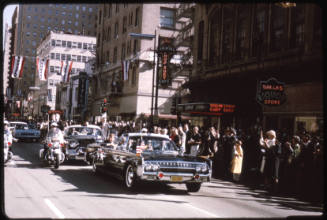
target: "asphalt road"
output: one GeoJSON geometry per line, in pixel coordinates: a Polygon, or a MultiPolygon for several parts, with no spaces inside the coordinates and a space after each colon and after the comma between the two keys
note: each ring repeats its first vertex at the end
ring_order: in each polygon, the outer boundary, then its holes
{"type": "Polygon", "coordinates": [[[66,162],[57,170],[50,167],[43,167],[38,159],[38,151],[42,146],[37,143],[14,143],[13,149],[14,153],[13,161],[9,162],[4,169],[4,206],[5,214],[10,218],[77,218],[81,219],[112,218],[220,218],[263,218],[272,217],[283,218],[289,216],[321,216],[323,212],[322,206],[313,205],[293,198],[273,196],[269,195],[266,191],[250,189],[245,186],[213,178],[212,182],[203,184],[201,190],[196,193],[187,193],[185,185],[179,184],[162,185],[150,183],[142,184],[137,191],[127,191],[119,181],[103,175],[97,175],[93,173],[91,167],[83,162],[66,162]]]}

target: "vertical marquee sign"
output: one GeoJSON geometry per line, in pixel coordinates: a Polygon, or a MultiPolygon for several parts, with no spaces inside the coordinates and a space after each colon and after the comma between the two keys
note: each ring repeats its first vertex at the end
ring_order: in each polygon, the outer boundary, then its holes
{"type": "Polygon", "coordinates": [[[163,37],[159,37],[158,54],[159,60],[158,77],[158,82],[161,87],[166,87],[171,84],[171,72],[169,67],[170,59],[172,58],[176,51],[174,46],[173,45],[173,39],[171,38],[163,37]]]}
{"type": "Polygon", "coordinates": [[[268,106],[278,106],[282,104],[286,101],[286,96],[284,91],[285,87],[283,82],[279,82],[276,78],[271,78],[266,81],[260,81],[258,85],[257,92],[257,101],[261,104],[268,106]]]}

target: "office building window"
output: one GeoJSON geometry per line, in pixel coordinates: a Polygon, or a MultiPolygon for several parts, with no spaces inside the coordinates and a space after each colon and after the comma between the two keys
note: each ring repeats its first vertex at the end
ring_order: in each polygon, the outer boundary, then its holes
{"type": "Polygon", "coordinates": [[[112,4],[110,4],[108,8],[108,18],[110,18],[112,14],[112,4]]]}
{"type": "Polygon", "coordinates": [[[82,43],[78,42],[78,48],[81,49],[82,47],[82,43]]]}
{"type": "Polygon", "coordinates": [[[136,55],[137,51],[137,47],[138,41],[135,39],[134,39],[133,52],[134,55],[136,55]]]}
{"type": "Polygon", "coordinates": [[[26,32],[26,36],[29,37],[31,33],[30,32],[26,32]]]}
{"type": "Polygon", "coordinates": [[[51,53],[51,59],[55,59],[55,53],[51,53]]]}
{"type": "Polygon", "coordinates": [[[200,21],[199,23],[198,34],[198,52],[197,57],[199,61],[201,61],[203,56],[203,51],[204,35],[204,21],[200,21]]]}
{"type": "Polygon", "coordinates": [[[77,48],[77,42],[72,42],[72,48],[77,48]]]}
{"type": "Polygon", "coordinates": [[[175,28],[175,10],[171,9],[164,8],[160,8],[160,26],[166,28],[175,28]]]}
{"type": "Polygon", "coordinates": [[[27,23],[26,26],[28,28],[30,28],[30,23],[27,23]]]}
{"type": "Polygon", "coordinates": [[[93,10],[92,8],[89,8],[89,11],[90,13],[94,11],[93,10]]]}
{"type": "Polygon", "coordinates": [[[122,33],[125,33],[127,30],[127,18],[125,15],[123,18],[123,24],[122,33]]]}
{"type": "Polygon", "coordinates": [[[26,17],[29,19],[31,19],[31,16],[29,15],[26,17]]]}
{"type": "Polygon", "coordinates": [[[132,85],[135,85],[136,83],[136,67],[132,68],[132,85]]]}
{"type": "Polygon", "coordinates": [[[82,56],[82,62],[86,62],[86,56],[82,56]]]}
{"type": "Polygon", "coordinates": [[[118,22],[116,22],[115,25],[114,34],[114,38],[117,39],[118,37],[118,28],[119,30],[118,22]]]}
{"type": "Polygon", "coordinates": [[[119,4],[116,4],[116,11],[115,9],[116,13],[119,13],[119,4]]]}
{"type": "Polygon", "coordinates": [[[135,26],[137,26],[139,22],[139,17],[138,19],[139,15],[139,11],[140,9],[138,8],[140,7],[136,8],[135,15],[135,26]]]}
{"type": "Polygon", "coordinates": [[[76,6],[76,10],[79,11],[79,6],[76,6]]]}
{"type": "Polygon", "coordinates": [[[67,47],[70,48],[72,47],[72,42],[71,41],[67,41],[67,47]]]}
{"type": "Polygon", "coordinates": [[[107,41],[110,41],[111,39],[111,27],[108,27],[107,37],[107,41]]]}
{"type": "Polygon", "coordinates": [[[62,47],[66,47],[67,43],[67,42],[63,40],[62,43],[62,47]]]}
{"type": "Polygon", "coordinates": [[[55,42],[56,44],[55,40],[51,40],[51,46],[55,46],[55,42]]]}
{"type": "Polygon", "coordinates": [[[86,51],[87,47],[87,43],[83,43],[83,49],[85,49],[86,51]]]}
{"type": "Polygon", "coordinates": [[[61,40],[56,40],[56,46],[61,47],[61,40]]]}
{"type": "Polygon", "coordinates": [[[77,57],[77,62],[81,62],[81,56],[79,54],[77,57]]]}
{"type": "Polygon", "coordinates": [[[79,14],[77,12],[75,15],[76,20],[77,19],[79,18],[79,14]]]}
{"type": "Polygon", "coordinates": [[[61,60],[66,60],[66,54],[61,54],[61,60]]]}
{"type": "Polygon", "coordinates": [[[43,17],[41,17],[41,22],[45,22],[45,18],[43,17]]]}
{"type": "Polygon", "coordinates": [[[71,25],[72,23],[71,19],[70,21],[69,19],[68,24],[71,25]]]}
{"type": "Polygon", "coordinates": [[[64,12],[63,10],[62,15],[65,16],[66,14],[65,10],[64,12]]]}
{"type": "Polygon", "coordinates": [[[76,61],[77,59],[77,55],[72,55],[72,61],[76,61]]]}
{"type": "Polygon", "coordinates": [[[37,35],[37,33],[35,32],[33,32],[33,37],[36,37],[37,35]]]}
{"type": "Polygon", "coordinates": [[[34,46],[35,47],[36,45],[36,41],[33,40],[32,42],[32,46],[34,46]]]}
{"type": "Polygon", "coordinates": [[[78,21],[76,21],[75,24],[75,26],[78,26],[78,21]]]}
{"type": "Polygon", "coordinates": [[[126,56],[125,54],[126,50],[126,45],[124,44],[122,44],[121,55],[121,60],[124,60],[126,56]]]}
{"type": "Polygon", "coordinates": [[[86,7],[84,5],[82,8],[83,11],[86,11],[86,7]]]}
{"type": "Polygon", "coordinates": [[[56,53],[56,60],[60,60],[60,53],[56,53]]]}
{"type": "Polygon", "coordinates": [[[71,56],[72,55],[68,54],[67,53],[66,58],[69,62],[71,60],[71,56]]]}
{"type": "Polygon", "coordinates": [[[114,50],[113,59],[113,63],[116,63],[117,61],[117,47],[115,47],[114,50]]]}
{"type": "Polygon", "coordinates": [[[290,44],[291,48],[299,47],[303,46],[304,42],[304,27],[305,9],[303,5],[300,4],[295,7],[291,9],[291,37],[290,44]]]}
{"type": "Polygon", "coordinates": [[[284,49],[284,43],[286,43],[285,34],[285,21],[286,11],[285,9],[275,5],[272,6],[271,23],[271,37],[270,50],[273,52],[280,51],[283,47],[284,49]]]}
{"type": "Polygon", "coordinates": [[[65,24],[65,20],[62,20],[61,24],[62,23],[63,26],[65,24]]]}

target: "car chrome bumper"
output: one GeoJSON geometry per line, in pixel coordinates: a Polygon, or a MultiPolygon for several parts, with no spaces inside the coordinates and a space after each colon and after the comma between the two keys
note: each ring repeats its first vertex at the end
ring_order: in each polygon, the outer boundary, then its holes
{"type": "Polygon", "coordinates": [[[205,174],[182,173],[180,173],[162,172],[158,171],[159,172],[145,172],[139,177],[141,180],[148,181],[158,181],[175,183],[194,182],[210,182],[211,178],[211,173],[205,174]],[[159,174],[163,174],[161,178],[159,174]]]}

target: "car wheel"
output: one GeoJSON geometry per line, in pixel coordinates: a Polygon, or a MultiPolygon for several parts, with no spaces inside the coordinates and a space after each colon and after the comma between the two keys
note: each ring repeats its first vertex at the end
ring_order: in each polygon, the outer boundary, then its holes
{"type": "Polygon", "coordinates": [[[201,187],[201,183],[186,183],[187,191],[190,192],[197,192],[199,191],[201,187]]]}
{"type": "Polygon", "coordinates": [[[132,165],[130,165],[130,164],[126,166],[124,174],[124,186],[129,189],[130,189],[134,188],[135,184],[135,182],[136,176],[134,171],[132,165]]]}

